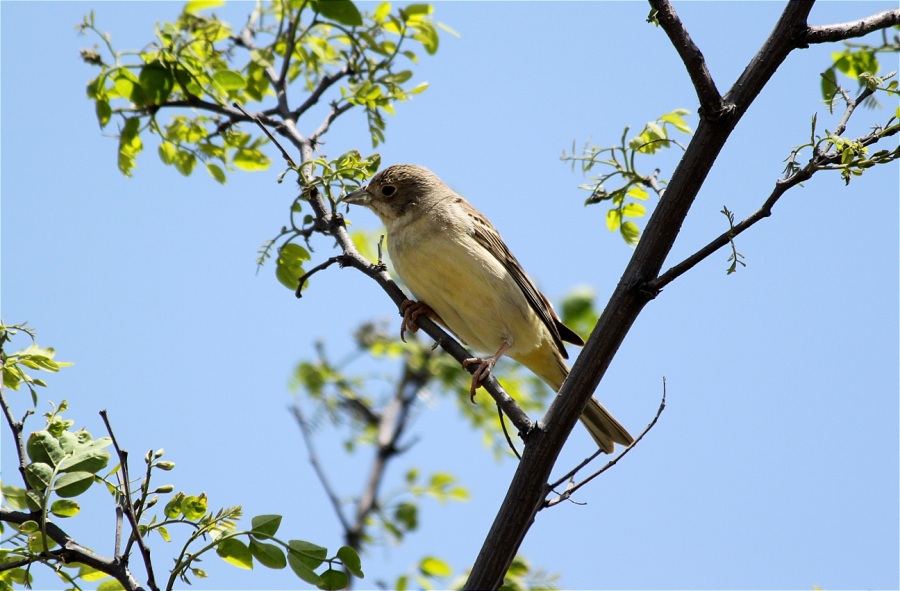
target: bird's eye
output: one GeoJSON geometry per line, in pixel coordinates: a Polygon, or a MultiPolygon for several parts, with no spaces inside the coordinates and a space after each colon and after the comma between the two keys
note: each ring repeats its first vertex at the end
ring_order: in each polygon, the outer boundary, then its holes
{"type": "Polygon", "coordinates": [[[387,185],[387,186],[382,187],[381,192],[384,196],[389,197],[393,194],[394,194],[395,190],[396,190],[394,186],[387,185]]]}

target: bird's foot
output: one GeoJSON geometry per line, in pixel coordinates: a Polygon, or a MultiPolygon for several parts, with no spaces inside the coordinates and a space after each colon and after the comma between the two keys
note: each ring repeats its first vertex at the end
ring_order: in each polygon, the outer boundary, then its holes
{"type": "Polygon", "coordinates": [[[400,306],[400,311],[403,316],[400,332],[400,338],[405,343],[405,332],[414,333],[418,331],[418,326],[415,321],[423,314],[437,321],[441,321],[439,316],[428,305],[423,302],[410,300],[404,300],[400,306]]]}
{"type": "Polygon", "coordinates": [[[497,357],[492,357],[488,358],[471,358],[465,359],[462,363],[463,367],[468,370],[471,366],[478,366],[472,373],[472,379],[470,389],[470,401],[474,404],[474,398],[476,394],[476,390],[480,387],[490,374],[491,371],[497,360],[497,357]]]}

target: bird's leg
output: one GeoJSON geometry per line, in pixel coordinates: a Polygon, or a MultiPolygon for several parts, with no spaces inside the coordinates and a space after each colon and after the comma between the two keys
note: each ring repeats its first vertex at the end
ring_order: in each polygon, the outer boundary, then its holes
{"type": "Polygon", "coordinates": [[[442,320],[432,308],[422,301],[404,300],[400,306],[400,311],[403,315],[403,319],[401,324],[400,335],[401,340],[405,342],[405,334],[407,330],[411,333],[418,332],[418,326],[416,322],[418,317],[424,314],[434,320],[443,324],[442,320]]]}
{"type": "Polygon", "coordinates": [[[470,399],[473,404],[477,388],[481,386],[484,381],[489,376],[492,369],[501,356],[510,348],[510,344],[505,338],[499,349],[492,357],[486,358],[468,358],[462,362],[463,367],[467,369],[473,365],[479,366],[472,372],[473,376],[470,388],[470,399]]]}

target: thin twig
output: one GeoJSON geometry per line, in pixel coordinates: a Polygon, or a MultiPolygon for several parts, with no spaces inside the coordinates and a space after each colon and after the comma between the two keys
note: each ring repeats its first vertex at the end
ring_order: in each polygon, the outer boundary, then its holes
{"type": "MultiPolygon", "coordinates": [[[[663,393],[661,401],[656,413],[652,420],[638,436],[631,445],[626,448],[617,456],[601,468],[582,481],[567,488],[566,492],[556,498],[545,501],[542,508],[548,508],[568,499],[579,489],[615,465],[639,443],[644,437],[656,424],[666,406],[666,380],[663,376],[663,393]]],[[[574,477],[575,474],[591,460],[597,456],[599,452],[595,452],[591,457],[584,461],[578,466],[556,482],[549,486],[549,488],[554,488],[563,482],[574,477]]]]}
{"type": "Polygon", "coordinates": [[[262,122],[258,116],[250,115],[239,103],[235,102],[231,104],[247,117],[247,118],[256,123],[265,134],[276,146],[281,152],[284,159],[292,169],[297,170],[298,168],[289,154],[286,150],[262,122]]]}
{"type": "Polygon", "coordinates": [[[302,289],[306,281],[314,274],[327,268],[335,263],[339,263],[342,268],[345,264],[343,261],[344,255],[337,255],[328,259],[324,262],[318,265],[302,275],[298,280],[298,286],[295,292],[295,296],[298,298],[302,298],[302,289]]]}
{"type": "Polygon", "coordinates": [[[502,430],[508,444],[510,448],[519,461],[521,461],[521,456],[517,450],[508,432],[506,425],[502,408],[498,403],[497,405],[497,409],[502,430]]]}
{"type": "Polygon", "coordinates": [[[122,478],[122,486],[124,490],[124,494],[120,500],[120,504],[132,528],[132,538],[138,546],[147,572],[147,583],[149,588],[154,591],[158,591],[150,557],[150,550],[145,544],[140,532],[139,525],[133,507],[127,461],[128,457],[127,451],[120,448],[109,421],[106,409],[99,412],[110,436],[119,459],[122,478]]]}
{"type": "Polygon", "coordinates": [[[299,402],[295,402],[290,408],[293,415],[299,427],[307,449],[308,459],[314,470],[322,486],[332,505],[336,515],[342,526],[345,531],[350,531],[350,524],[343,511],[340,499],[336,493],[319,461],[308,424],[302,412],[299,402]]]}

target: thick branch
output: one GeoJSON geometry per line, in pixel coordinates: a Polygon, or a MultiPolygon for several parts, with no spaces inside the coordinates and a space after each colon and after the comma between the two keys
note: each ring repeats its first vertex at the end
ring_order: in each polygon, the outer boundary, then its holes
{"type": "MultiPolygon", "coordinates": [[[[143,588],[129,570],[125,562],[104,557],[77,543],[67,533],[52,522],[46,521],[46,534],[62,548],[53,552],[64,564],[82,563],[113,577],[121,583],[124,588],[130,591],[143,591],[143,588]]],[[[35,521],[40,518],[36,514],[14,511],[4,507],[0,507],[0,521],[20,525],[28,521],[35,521]]]]}
{"type": "Polygon", "coordinates": [[[588,399],[596,388],[629,330],[652,295],[643,288],[646,283],[656,277],[704,180],[736,124],[806,30],[806,19],[813,2],[789,2],[771,34],[724,99],[734,107],[717,119],[702,118],[697,130],[648,224],[644,234],[590,338],[575,363],[569,377],[552,403],[545,417],[527,440],[523,456],[504,501],[485,540],[466,585],[466,589],[493,589],[498,588],[537,512],[543,504],[547,480],[564,442],[568,437],[588,399]]]}
{"type": "Polygon", "coordinates": [[[860,37],[881,29],[900,24],[900,9],[885,11],[859,20],[843,23],[815,26],[809,27],[805,39],[806,43],[813,44],[840,41],[846,39],[860,37]]]}
{"type": "Polygon", "coordinates": [[[683,24],[668,0],[651,0],[650,4],[656,12],[656,19],[669,38],[682,60],[690,77],[698,97],[701,115],[714,118],[718,116],[725,107],[721,96],[709,71],[703,55],[691,38],[683,24]]]}

